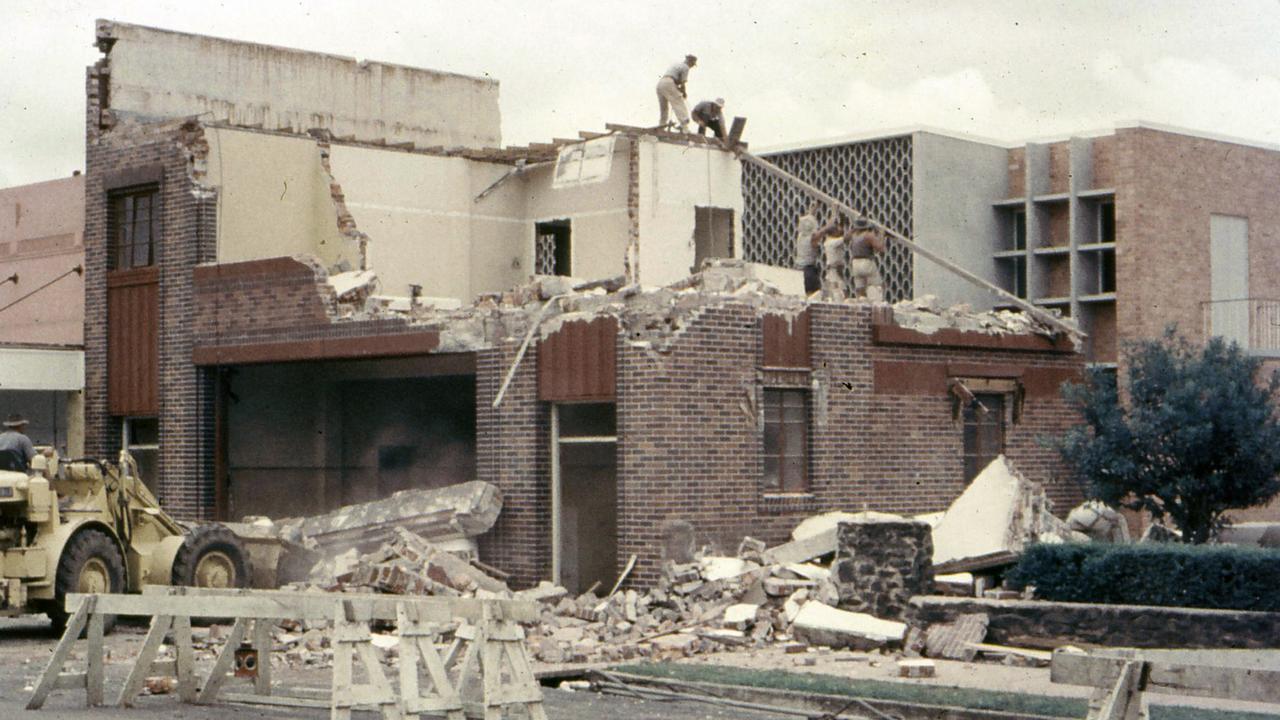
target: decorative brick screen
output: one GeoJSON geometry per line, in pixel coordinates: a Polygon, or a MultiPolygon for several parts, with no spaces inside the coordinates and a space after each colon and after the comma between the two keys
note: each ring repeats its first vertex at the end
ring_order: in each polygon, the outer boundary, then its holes
{"type": "MultiPolygon", "coordinates": [[[[912,201],[912,140],[910,135],[834,146],[792,151],[765,156],[767,160],[910,239],[913,232],[912,201]]],[[[742,220],[744,260],[777,266],[792,267],[796,221],[809,203],[809,199],[793,186],[749,164],[743,164],[744,211],[742,220]]],[[[908,249],[890,240],[888,253],[879,261],[887,300],[893,302],[912,297],[913,256],[908,249]]]]}

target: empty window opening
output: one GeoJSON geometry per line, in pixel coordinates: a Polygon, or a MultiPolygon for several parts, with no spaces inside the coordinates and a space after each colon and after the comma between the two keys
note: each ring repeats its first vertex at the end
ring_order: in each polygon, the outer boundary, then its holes
{"type": "Polygon", "coordinates": [[[734,211],[729,208],[705,207],[695,207],[695,227],[694,231],[695,253],[693,272],[699,270],[702,266],[704,261],[710,258],[733,258],[734,228],[734,211]]]}
{"type": "Polygon", "coordinates": [[[1098,263],[1098,287],[1100,293],[1108,293],[1115,292],[1116,288],[1116,278],[1115,255],[1113,250],[1099,252],[1098,263]]]}
{"type": "Polygon", "coordinates": [[[763,487],[765,492],[802,493],[809,491],[808,468],[808,392],[796,389],[764,389],[764,470],[763,487]]]}
{"type": "Polygon", "coordinates": [[[535,273],[542,275],[570,276],[572,272],[571,263],[570,221],[566,219],[535,223],[535,273]]]}
{"type": "Polygon", "coordinates": [[[154,184],[113,192],[108,196],[108,270],[120,270],[150,266],[155,263],[155,246],[158,188],[154,184]]]}
{"type": "Polygon", "coordinates": [[[618,574],[617,530],[616,411],[613,403],[552,405],[552,514],[553,580],[573,593],[579,593],[598,582],[601,587],[612,587],[618,574]]]}
{"type": "Polygon", "coordinates": [[[150,417],[148,418],[124,418],[122,426],[122,446],[133,458],[137,465],[138,473],[144,483],[153,493],[157,493],[157,481],[159,446],[158,418],[150,417]]]}
{"type": "Polygon", "coordinates": [[[1004,452],[1005,432],[1005,408],[1006,396],[1002,393],[980,393],[972,393],[972,399],[964,401],[963,420],[963,455],[965,479],[966,483],[972,481],[991,461],[1004,452]]]}
{"type": "Polygon", "coordinates": [[[1011,237],[1011,249],[1016,250],[1025,250],[1027,230],[1025,209],[1017,209],[1012,212],[1011,237]]]}
{"type": "Polygon", "coordinates": [[[1115,206],[1113,201],[1099,203],[1098,214],[1098,242],[1105,243],[1114,243],[1116,239],[1115,228],[1115,206]]]}

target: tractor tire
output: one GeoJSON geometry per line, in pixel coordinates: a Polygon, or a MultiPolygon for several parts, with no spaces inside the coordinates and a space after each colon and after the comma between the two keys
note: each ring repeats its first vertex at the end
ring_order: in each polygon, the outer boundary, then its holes
{"type": "MultiPolygon", "coordinates": [[[[85,530],[73,536],[64,547],[55,576],[55,604],[47,612],[52,622],[52,630],[59,635],[63,634],[69,617],[65,609],[65,596],[69,593],[120,593],[125,591],[125,564],[119,548],[111,537],[99,530],[85,530]]],[[[115,616],[108,615],[104,619],[104,629],[109,632],[115,623],[115,616]]]]}
{"type": "Polygon", "coordinates": [[[175,557],[171,573],[171,583],[176,586],[208,587],[213,588],[246,588],[250,586],[251,572],[248,554],[242,542],[228,529],[222,525],[210,524],[195,527],[186,537],[175,557]]]}

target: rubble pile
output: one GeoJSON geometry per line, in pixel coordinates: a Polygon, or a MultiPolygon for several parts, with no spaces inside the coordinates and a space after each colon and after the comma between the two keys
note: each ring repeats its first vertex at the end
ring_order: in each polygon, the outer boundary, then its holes
{"type": "MultiPolygon", "coordinates": [[[[1003,310],[975,312],[969,304],[960,304],[944,307],[935,295],[925,295],[919,298],[904,300],[893,305],[893,319],[899,326],[927,334],[946,329],[993,334],[1020,334],[1033,333],[1050,334],[1050,330],[1037,320],[1026,313],[1003,310]]],[[[1062,318],[1067,322],[1072,322],[1071,318],[1062,318]]]]}

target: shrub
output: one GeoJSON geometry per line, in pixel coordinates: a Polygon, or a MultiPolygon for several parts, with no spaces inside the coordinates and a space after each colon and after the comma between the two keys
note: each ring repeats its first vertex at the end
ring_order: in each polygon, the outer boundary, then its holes
{"type": "Polygon", "coordinates": [[[1096,543],[1037,545],[1030,547],[1006,578],[1006,585],[1017,588],[1034,585],[1037,597],[1056,601],[1269,611],[1280,611],[1280,594],[1274,591],[1280,584],[1280,551],[1230,546],[1193,546],[1177,544],[1138,544],[1116,545],[1096,543]]]}

